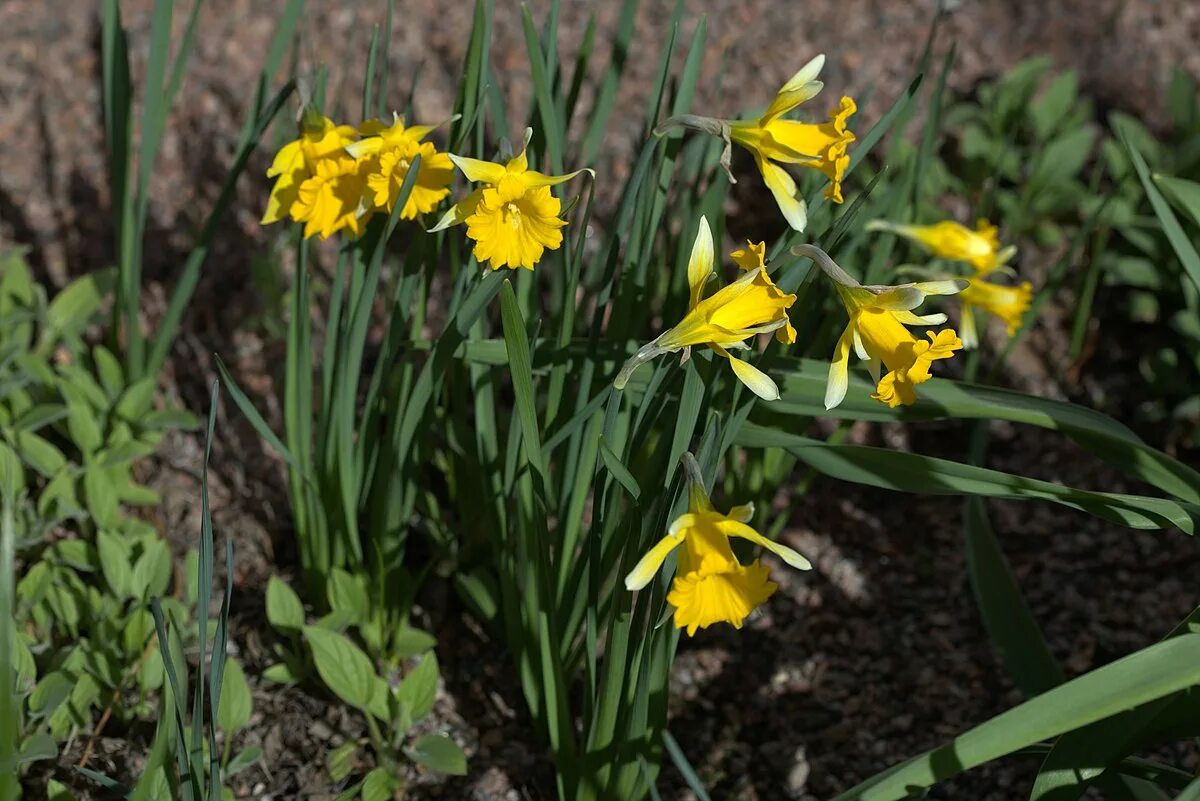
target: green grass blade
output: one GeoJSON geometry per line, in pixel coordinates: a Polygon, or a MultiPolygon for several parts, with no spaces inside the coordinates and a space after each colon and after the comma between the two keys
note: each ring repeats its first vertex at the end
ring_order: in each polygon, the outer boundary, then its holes
{"type": "Polygon", "coordinates": [[[1017,584],[991,527],[984,499],[970,496],[964,503],[964,531],[968,571],[979,610],[991,640],[1014,683],[1028,697],[1033,697],[1062,683],[1065,677],[1050,651],[1043,635],[1017,584]]]}
{"type": "Polygon", "coordinates": [[[618,89],[629,55],[639,0],[623,0],[616,33],[614,37],[609,61],[596,94],[587,131],[583,140],[581,161],[585,164],[594,164],[604,137],[606,127],[614,107],[618,89]]]}
{"type": "Polygon", "coordinates": [[[695,793],[698,801],[711,801],[711,800],[698,776],[675,739],[669,732],[663,732],[663,738],[664,746],[673,763],[680,772],[689,788],[695,793]]]}
{"type": "Polygon", "coordinates": [[[1200,257],[1190,239],[1183,230],[1167,202],[1152,180],[1149,169],[1142,155],[1133,144],[1131,139],[1124,130],[1118,128],[1118,133],[1135,169],[1164,232],[1183,268],[1197,289],[1200,289],[1200,257]]]}
{"type": "Polygon", "coordinates": [[[537,109],[541,119],[541,130],[537,132],[546,144],[546,154],[550,172],[560,175],[563,171],[562,126],[559,121],[550,85],[550,77],[543,51],[528,5],[522,2],[521,9],[525,40],[529,59],[537,109]]]}
{"type": "Polygon", "coordinates": [[[1082,676],[1003,713],[932,750],[893,767],[837,796],[833,801],[898,801],[961,773],[1029,746],[1052,738],[1200,683],[1200,634],[1187,634],[1149,647],[1082,676]]]}
{"type": "Polygon", "coordinates": [[[523,447],[527,460],[545,486],[548,479],[537,418],[535,394],[532,381],[532,370],[529,346],[525,324],[517,304],[517,300],[510,281],[505,280],[501,288],[501,313],[504,333],[519,422],[521,427],[523,447]]]}
{"type": "Polygon", "coordinates": [[[747,448],[782,447],[817,471],[838,479],[886,489],[929,495],[958,495],[1003,498],[1048,500],[1135,529],[1179,529],[1192,536],[1200,526],[1200,506],[1157,498],[1080,490],[1053,483],[923,455],[864,446],[831,444],[748,423],[739,432],[736,441],[747,448]]]}
{"type": "Polygon", "coordinates": [[[249,399],[237,384],[219,356],[214,355],[221,379],[235,404],[259,434],[281,456],[287,461],[292,468],[304,475],[304,466],[300,464],[285,445],[273,432],[249,399]]]}

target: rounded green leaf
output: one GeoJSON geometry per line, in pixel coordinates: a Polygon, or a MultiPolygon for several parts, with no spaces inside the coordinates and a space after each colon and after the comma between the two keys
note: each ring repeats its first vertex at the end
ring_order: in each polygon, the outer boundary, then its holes
{"type": "Polygon", "coordinates": [[[242,668],[236,659],[229,657],[225,663],[217,716],[218,724],[227,736],[245,726],[251,716],[253,707],[251,691],[242,668]]]}
{"type": "Polygon", "coordinates": [[[368,711],[371,703],[376,672],[370,658],[344,634],[314,626],[306,626],[303,630],[304,636],[309,645],[317,671],[328,688],[344,702],[362,711],[368,711]]]}
{"type": "Polygon", "coordinates": [[[275,628],[287,630],[299,630],[305,626],[305,616],[303,606],[299,597],[292,588],[277,576],[272,575],[268,582],[266,601],[266,608],[268,620],[275,628]]]}
{"type": "Polygon", "coordinates": [[[410,752],[411,759],[416,762],[432,770],[449,775],[465,775],[467,771],[466,757],[457,744],[447,736],[439,734],[424,735],[415,741],[410,752]]]}

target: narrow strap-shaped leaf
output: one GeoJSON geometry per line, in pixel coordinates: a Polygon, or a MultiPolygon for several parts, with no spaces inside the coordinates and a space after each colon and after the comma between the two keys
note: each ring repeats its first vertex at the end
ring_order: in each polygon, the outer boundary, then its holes
{"type": "Polygon", "coordinates": [[[892,767],[837,796],[833,801],[898,801],[970,769],[1038,743],[1200,683],[1200,634],[1188,634],[1151,646],[1073,680],[1001,714],[930,751],[892,767]]]}

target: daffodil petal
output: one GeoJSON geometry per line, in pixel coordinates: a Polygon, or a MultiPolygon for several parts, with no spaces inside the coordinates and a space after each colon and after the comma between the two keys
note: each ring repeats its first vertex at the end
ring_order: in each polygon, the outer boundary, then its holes
{"type": "Polygon", "coordinates": [[[727,515],[728,518],[744,523],[748,523],[753,517],[755,510],[755,504],[751,502],[746,504],[734,506],[727,515]]]}
{"type": "Polygon", "coordinates": [[[850,349],[853,336],[853,326],[849,324],[842,334],[837,343],[830,365],[825,396],[825,406],[827,410],[832,409],[839,405],[845,397],[848,385],[848,370],[850,349]]]}
{"type": "Polygon", "coordinates": [[[695,307],[701,299],[704,287],[713,272],[714,256],[714,244],[710,228],[706,218],[702,215],[688,263],[688,281],[690,293],[690,300],[689,309],[695,307]]]}
{"type": "Polygon", "coordinates": [[[916,289],[927,295],[952,295],[962,291],[968,286],[968,282],[961,279],[947,279],[934,281],[919,282],[914,285],[916,289]]]}
{"type": "Polygon", "coordinates": [[[728,536],[742,538],[761,546],[778,556],[791,567],[801,570],[809,570],[813,566],[806,558],[791,548],[768,539],[746,524],[733,520],[726,520],[717,524],[721,531],[728,536]]]}
{"type": "Polygon", "coordinates": [[[826,58],[824,54],[818,54],[797,71],[781,88],[780,93],[794,91],[815,80],[823,68],[826,58]]]}
{"type": "Polygon", "coordinates": [[[595,176],[595,171],[589,168],[577,170],[568,174],[556,176],[552,175],[548,175],[532,170],[526,170],[522,175],[522,179],[528,187],[550,186],[554,186],[565,182],[583,173],[588,173],[594,180],[595,176]]]}
{"type": "Polygon", "coordinates": [[[681,534],[677,535],[669,534],[651,548],[639,561],[625,578],[624,582],[627,590],[636,591],[645,587],[659,570],[669,554],[677,547],[684,542],[685,537],[681,534]]]}
{"type": "Polygon", "coordinates": [[[875,296],[868,305],[874,308],[890,311],[907,311],[917,307],[923,302],[926,294],[915,285],[909,285],[891,288],[875,296]]]}
{"type": "Polygon", "coordinates": [[[962,307],[961,318],[961,322],[959,334],[964,349],[973,349],[978,346],[978,337],[974,311],[974,307],[970,304],[964,303],[962,307]]]}
{"type": "Polygon", "coordinates": [[[448,210],[442,217],[436,225],[427,230],[429,234],[463,223],[475,210],[482,196],[482,190],[475,190],[448,210]]]}
{"type": "Polygon", "coordinates": [[[780,396],[779,389],[773,380],[764,373],[748,363],[731,355],[721,346],[713,344],[712,349],[721,356],[728,360],[737,378],[756,395],[766,401],[778,400],[780,396]]]}
{"type": "Polygon", "coordinates": [[[763,400],[770,401],[778,400],[780,396],[778,386],[768,375],[743,360],[730,356],[729,361],[732,368],[738,379],[757,396],[763,400]]]}
{"type": "Polygon", "coordinates": [[[792,229],[802,233],[808,220],[804,199],[798,197],[796,184],[787,171],[778,165],[757,156],[758,166],[768,188],[772,193],[782,213],[792,229]]]}
{"type": "Polygon", "coordinates": [[[482,182],[496,185],[507,172],[504,165],[456,155],[449,154],[450,158],[470,182],[482,182]]]}
{"type": "Polygon", "coordinates": [[[897,320],[906,325],[939,325],[945,323],[947,319],[946,315],[942,313],[937,313],[926,315],[916,315],[909,311],[895,311],[893,313],[897,320]]]}

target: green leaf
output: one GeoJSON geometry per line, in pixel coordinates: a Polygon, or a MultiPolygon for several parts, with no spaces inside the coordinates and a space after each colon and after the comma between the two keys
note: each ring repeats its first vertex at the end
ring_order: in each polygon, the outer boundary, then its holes
{"type": "Polygon", "coordinates": [[[294,684],[301,678],[295,674],[290,666],[285,662],[281,662],[270,666],[265,669],[262,674],[263,679],[275,683],[287,685],[294,684]]]}
{"type": "Polygon", "coordinates": [[[345,635],[315,626],[306,626],[302,632],[310,647],[317,671],[328,688],[344,702],[362,711],[369,711],[376,672],[370,658],[345,635]]]}
{"type": "Polygon", "coordinates": [[[262,749],[258,747],[249,747],[234,755],[230,760],[224,771],[225,776],[229,777],[233,776],[259,762],[263,755],[262,749]]]}
{"type": "Polygon", "coordinates": [[[97,375],[104,390],[110,402],[115,402],[125,388],[125,381],[124,374],[119,361],[109,350],[101,345],[96,345],[93,349],[92,353],[97,375]]]}
{"type": "Polygon", "coordinates": [[[1163,190],[1163,194],[1179,209],[1189,215],[1196,225],[1200,225],[1200,183],[1185,179],[1167,176],[1155,173],[1153,177],[1154,182],[1163,190]]]}
{"type": "Polygon", "coordinates": [[[129,588],[133,595],[144,599],[161,596],[165,593],[171,577],[172,559],[169,546],[163,541],[157,539],[150,541],[133,566],[129,588]]]}
{"type": "Polygon", "coordinates": [[[97,534],[96,543],[101,569],[110,588],[120,597],[127,597],[135,594],[132,589],[132,579],[131,554],[123,538],[102,528],[97,534]]]}
{"type": "Polygon", "coordinates": [[[635,501],[639,499],[641,492],[640,488],[635,478],[608,445],[601,436],[599,447],[602,460],[606,468],[635,501]]]}
{"type": "Polygon", "coordinates": [[[101,308],[107,296],[113,289],[117,275],[116,268],[107,268],[75,279],[56,295],[47,308],[47,325],[49,341],[54,342],[64,337],[73,338],[79,337],[101,308]]]}
{"type": "Polygon", "coordinates": [[[131,384],[121,396],[115,407],[117,416],[131,423],[138,423],[150,410],[153,402],[156,385],[156,377],[145,377],[131,384]]]}
{"type": "Polygon", "coordinates": [[[231,657],[226,659],[217,714],[217,722],[227,738],[246,725],[252,713],[253,705],[251,692],[242,668],[237,660],[231,657]]]}
{"type": "Polygon", "coordinates": [[[341,782],[353,771],[355,764],[354,758],[359,750],[359,745],[357,741],[351,740],[341,744],[328,753],[326,760],[326,768],[333,782],[341,782]]]}
{"type": "Polygon", "coordinates": [[[28,701],[30,711],[34,716],[43,717],[50,715],[69,697],[74,685],[74,680],[66,674],[60,671],[55,671],[42,678],[35,687],[28,701]]]}
{"type": "Polygon", "coordinates": [[[1009,567],[1007,559],[996,538],[987,515],[986,503],[982,498],[970,497],[964,504],[964,532],[969,573],[979,609],[990,638],[1013,681],[1028,698],[1061,684],[1065,677],[1050,651],[1039,627],[1021,592],[1009,567]]]}
{"type": "Polygon", "coordinates": [[[326,590],[331,608],[353,623],[361,623],[366,620],[370,612],[369,601],[365,585],[361,577],[353,576],[343,569],[334,567],[331,571],[326,590]]]}
{"type": "Polygon", "coordinates": [[[1003,756],[1200,683],[1200,634],[1188,634],[1159,643],[1084,675],[1005,712],[968,731],[941,746],[888,769],[836,797],[835,801],[898,801],[963,772],[1003,756]]]}
{"type": "Polygon", "coordinates": [[[68,431],[72,440],[86,459],[98,450],[103,444],[103,436],[93,410],[80,393],[65,394],[68,400],[68,431]]]}
{"type": "Polygon", "coordinates": [[[430,734],[417,739],[413,744],[410,755],[415,762],[440,773],[451,775],[465,775],[467,771],[466,758],[459,746],[447,736],[439,734],[430,734]]]}
{"type": "Polygon", "coordinates": [[[362,801],[389,801],[393,793],[399,786],[386,769],[378,766],[368,773],[361,786],[361,795],[362,801]]]}
{"type": "Polygon", "coordinates": [[[407,708],[414,723],[425,717],[432,709],[436,698],[438,681],[438,665],[435,655],[431,652],[425,655],[418,664],[403,680],[396,691],[397,697],[407,708]]]}
{"type": "Polygon", "coordinates": [[[30,431],[16,431],[14,435],[14,443],[19,456],[31,467],[46,478],[51,478],[61,470],[67,462],[66,458],[58,448],[39,435],[30,431]]]}
{"type": "Polygon", "coordinates": [[[298,631],[305,626],[305,615],[302,603],[299,597],[292,588],[276,575],[272,575],[268,582],[266,598],[266,611],[268,620],[275,628],[287,631],[298,631]]]}
{"type": "Polygon", "coordinates": [[[433,636],[422,630],[410,626],[406,626],[397,632],[393,641],[392,652],[399,659],[409,658],[423,653],[433,648],[437,642],[433,636]]]}

